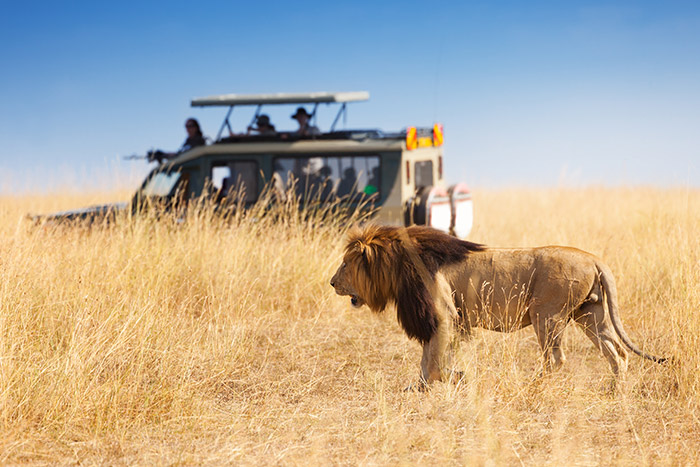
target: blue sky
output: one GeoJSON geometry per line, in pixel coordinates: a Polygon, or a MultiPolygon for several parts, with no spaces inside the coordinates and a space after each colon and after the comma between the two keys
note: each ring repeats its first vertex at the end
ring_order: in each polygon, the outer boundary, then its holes
{"type": "MultiPolygon", "coordinates": [[[[113,174],[146,173],[146,162],[122,161],[120,157],[154,148],[177,149],[185,138],[184,119],[198,117],[207,135],[215,136],[225,109],[191,109],[190,98],[223,93],[247,93],[368,90],[371,100],[351,106],[347,126],[391,130],[441,121],[445,128],[447,177],[450,182],[463,181],[476,186],[647,185],[700,187],[700,3],[688,1],[572,2],[365,2],[162,2],[0,1],[0,141],[0,193],[59,187],[76,182],[83,188],[107,186],[113,174]]],[[[278,129],[292,129],[291,107],[269,112],[278,129]]],[[[251,109],[236,109],[233,122],[242,132],[251,116],[251,109]]],[[[330,126],[334,113],[321,107],[319,126],[330,126]]]]}

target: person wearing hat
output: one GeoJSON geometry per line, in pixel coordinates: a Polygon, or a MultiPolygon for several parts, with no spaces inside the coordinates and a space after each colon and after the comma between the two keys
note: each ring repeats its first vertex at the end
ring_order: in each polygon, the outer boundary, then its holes
{"type": "Polygon", "coordinates": [[[311,116],[304,107],[298,107],[295,114],[292,115],[291,118],[297,120],[299,127],[295,134],[303,136],[317,135],[320,134],[320,130],[315,126],[310,123],[311,116]]]}
{"type": "Polygon", "coordinates": [[[255,132],[261,135],[272,135],[276,134],[275,126],[271,124],[269,116],[265,114],[262,114],[257,117],[255,127],[249,126],[248,129],[248,134],[255,132]]]}

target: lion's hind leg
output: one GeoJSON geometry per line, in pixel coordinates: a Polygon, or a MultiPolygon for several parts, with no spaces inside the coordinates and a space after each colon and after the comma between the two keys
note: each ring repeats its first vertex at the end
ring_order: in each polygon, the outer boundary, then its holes
{"type": "Polygon", "coordinates": [[[612,370],[616,377],[623,377],[627,369],[628,354],[626,350],[619,341],[616,333],[611,325],[605,318],[605,310],[602,301],[595,302],[586,302],[575,314],[575,322],[582,328],[586,335],[603,354],[607,359],[612,370]]]}
{"type": "Polygon", "coordinates": [[[531,320],[540,346],[543,353],[544,372],[546,373],[560,368],[564,363],[566,359],[562,346],[562,339],[564,331],[568,323],[568,318],[561,317],[559,312],[555,312],[549,313],[540,306],[538,312],[531,312],[531,320]]]}

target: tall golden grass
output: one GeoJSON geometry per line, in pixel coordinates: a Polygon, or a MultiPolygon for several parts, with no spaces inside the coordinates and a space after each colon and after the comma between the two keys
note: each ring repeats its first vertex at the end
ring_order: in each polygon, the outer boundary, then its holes
{"type": "Polygon", "coordinates": [[[0,463],[83,464],[371,464],[692,465],[700,461],[700,193],[695,189],[587,189],[477,190],[474,197],[476,222],[470,240],[497,246],[573,245],[602,256],[615,272],[624,324],[631,337],[648,352],[676,357],[673,365],[660,366],[631,355],[627,381],[616,391],[610,391],[611,374],[604,358],[574,325],[568,328],[565,343],[568,361],[559,372],[538,379],[539,350],[531,329],[505,335],[482,330],[459,350],[459,362],[467,376],[459,385],[437,384],[427,393],[401,392],[419,373],[420,346],[404,337],[391,311],[379,316],[353,308],[327,284],[341,256],[345,227],[312,217],[294,216],[273,223],[271,216],[240,216],[223,221],[206,210],[190,211],[185,220],[124,217],[108,228],[29,227],[24,215],[101,202],[116,194],[0,197],[0,463]]]}

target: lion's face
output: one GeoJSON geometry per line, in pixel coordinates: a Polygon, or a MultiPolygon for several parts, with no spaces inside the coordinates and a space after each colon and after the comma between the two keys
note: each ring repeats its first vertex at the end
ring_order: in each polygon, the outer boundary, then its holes
{"type": "Polygon", "coordinates": [[[361,307],[365,302],[359,295],[356,288],[352,283],[352,279],[353,275],[351,271],[351,266],[344,260],[335,273],[330,282],[331,286],[333,286],[337,294],[343,296],[350,296],[352,305],[357,308],[361,307]]]}
{"type": "Polygon", "coordinates": [[[342,263],[331,280],[331,284],[339,295],[350,295],[352,305],[356,307],[367,305],[369,309],[375,312],[382,312],[389,303],[396,302],[396,279],[393,273],[395,269],[392,265],[397,263],[392,246],[397,237],[387,233],[385,227],[372,227],[374,228],[355,229],[350,232],[342,263]]]}

